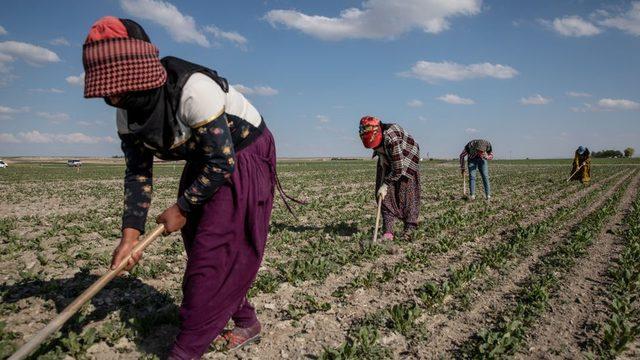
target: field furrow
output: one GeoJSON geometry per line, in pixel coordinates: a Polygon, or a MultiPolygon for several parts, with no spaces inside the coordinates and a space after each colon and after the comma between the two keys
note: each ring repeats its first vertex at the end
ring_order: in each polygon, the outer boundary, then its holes
{"type": "Polygon", "coordinates": [[[568,235],[531,265],[531,273],[520,283],[507,307],[490,316],[495,321],[494,325],[479,331],[464,344],[460,348],[464,357],[483,358],[489,358],[507,356],[520,349],[526,342],[527,333],[536,323],[540,316],[545,315],[549,307],[549,302],[552,297],[556,296],[561,287],[559,281],[564,278],[591,246],[593,242],[599,235],[610,217],[618,210],[624,194],[636,190],[625,181],[619,181],[620,184],[611,195],[603,197],[605,200],[573,227],[568,235]]]}
{"type": "MultiPolygon", "coordinates": [[[[621,260],[629,225],[614,225],[625,215],[622,208],[612,208],[615,199],[626,205],[630,196],[619,193],[639,166],[634,162],[595,161],[591,186],[566,181],[568,161],[494,161],[491,167],[493,199],[487,204],[479,180],[477,201],[466,201],[462,196],[462,181],[457,162],[424,162],[421,168],[422,198],[420,228],[408,238],[398,236],[394,242],[366,245],[372,234],[376,207],[374,195],[375,162],[352,159],[348,161],[287,161],[278,163],[279,178],[288,194],[309,201],[305,206],[294,205],[297,221],[286,210],[280,198],[275,201],[265,259],[249,295],[263,325],[262,341],[229,354],[212,351],[204,356],[208,359],[238,358],[249,359],[300,358],[421,358],[470,356],[481,326],[499,333],[499,316],[510,311],[523,298],[522,289],[544,269],[539,266],[576,236],[576,226],[608,208],[611,218],[601,225],[614,233],[594,232],[594,245],[578,242],[585,249],[602,248],[592,262],[576,259],[576,269],[564,269],[567,292],[550,299],[554,312],[541,313],[544,320],[552,314],[578,320],[558,327],[553,322],[527,325],[525,340],[532,345],[508,353],[529,358],[528,347],[539,347],[555,331],[566,332],[565,340],[583,349],[584,338],[589,340],[587,348],[598,355],[604,353],[606,333],[602,329],[611,324],[615,316],[611,287],[613,275],[600,270],[621,260]],[[583,301],[579,305],[592,314],[598,305],[598,317],[583,331],[585,313],[569,300],[574,295],[583,301]]],[[[0,176],[0,190],[7,195],[0,202],[0,352],[7,355],[48,322],[105,271],[120,232],[123,166],[116,163],[86,164],[79,173],[60,164],[19,163],[0,176]]],[[[110,283],[55,335],[43,344],[33,358],[164,359],[177,332],[182,279],[186,257],[179,233],[160,238],[145,251],[142,262],[129,274],[110,283]]],[[[153,217],[175,201],[182,163],[154,165],[154,196],[146,229],[153,228],[153,217]]],[[[636,341],[628,336],[626,354],[633,354],[636,341]]],[[[638,187],[638,174],[629,189],[638,187]]],[[[617,335],[624,328],[611,327],[617,335]]]]}
{"type": "MultiPolygon", "coordinates": [[[[487,249],[493,244],[506,241],[508,237],[489,233],[482,237],[484,241],[469,243],[468,247],[460,252],[439,254],[426,258],[429,262],[428,266],[421,270],[401,274],[393,283],[386,283],[379,287],[365,292],[359,292],[350,297],[349,302],[337,310],[329,312],[330,318],[318,314],[302,321],[313,323],[315,332],[306,331],[303,335],[294,332],[296,338],[315,339],[319,336],[326,336],[328,345],[342,342],[345,334],[352,333],[354,328],[360,328],[359,320],[376,314],[391,306],[416,298],[415,290],[421,287],[424,283],[437,282],[449,275],[449,264],[471,263],[483,249],[487,249]],[[345,329],[344,326],[349,324],[356,324],[345,329]],[[333,329],[329,332],[325,332],[324,329],[333,329]]],[[[536,213],[535,217],[544,216],[554,209],[566,204],[550,197],[549,203],[542,203],[540,216],[536,213]]],[[[575,201],[591,191],[591,189],[583,189],[580,196],[568,196],[570,202],[575,201]]],[[[304,345],[321,349],[321,345],[316,341],[306,340],[304,345]]],[[[301,356],[305,353],[294,352],[293,356],[301,356]]],[[[615,175],[605,180],[613,182],[615,175]]],[[[281,334],[283,329],[278,329],[276,333],[281,334]]]]}
{"type": "Polygon", "coordinates": [[[528,351],[522,352],[523,357],[530,358],[536,354],[547,353],[556,354],[562,357],[577,357],[588,350],[586,346],[589,342],[589,329],[605,318],[607,307],[606,286],[610,283],[606,273],[612,264],[612,260],[618,256],[623,246],[620,236],[623,230],[622,220],[629,211],[632,203],[638,191],[638,183],[640,177],[636,176],[630,182],[629,187],[622,199],[618,210],[604,227],[600,235],[593,243],[588,252],[588,261],[583,261],[570,271],[560,285],[562,289],[558,297],[553,299],[550,303],[550,311],[541,319],[541,323],[527,337],[527,345],[528,351]],[[580,304],[577,306],[569,306],[572,304],[580,304]]]}

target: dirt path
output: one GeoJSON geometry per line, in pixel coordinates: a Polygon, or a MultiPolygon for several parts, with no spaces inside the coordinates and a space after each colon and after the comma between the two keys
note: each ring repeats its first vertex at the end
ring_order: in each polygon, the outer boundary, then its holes
{"type": "Polygon", "coordinates": [[[610,282],[607,274],[607,270],[618,256],[623,246],[622,239],[620,235],[623,228],[622,220],[628,212],[638,190],[640,175],[636,175],[624,195],[617,209],[617,213],[609,220],[599,236],[590,247],[589,255],[566,276],[561,286],[563,290],[559,295],[550,302],[550,310],[541,320],[540,324],[530,334],[528,341],[528,351],[520,354],[524,358],[542,358],[539,354],[555,354],[559,357],[568,358],[580,357],[582,352],[586,350],[585,346],[595,335],[590,329],[595,324],[602,324],[607,319],[607,297],[606,290],[610,282]]]}
{"type": "MultiPolygon", "coordinates": [[[[495,270],[490,270],[487,277],[496,276],[500,285],[486,290],[473,301],[472,307],[454,315],[443,313],[438,314],[430,319],[426,325],[428,332],[432,335],[426,344],[420,344],[420,349],[416,349],[418,356],[427,356],[431,354],[452,353],[478,329],[488,324],[491,319],[490,313],[499,313],[501,308],[510,303],[510,299],[521,281],[530,275],[530,266],[537,262],[539,258],[555,247],[556,244],[562,240],[574,225],[578,223],[592,211],[581,213],[575,218],[565,223],[546,241],[544,246],[534,250],[527,258],[510,268],[502,274],[498,274],[495,270]],[[428,354],[422,352],[428,350],[428,354]]],[[[595,209],[603,203],[622,183],[627,178],[623,176],[604,194],[590,208],[595,209]]],[[[595,189],[584,189],[582,194],[571,201],[566,201],[561,205],[571,205],[588,192],[597,190],[595,189]]]]}
{"type": "MultiPolygon", "coordinates": [[[[384,284],[378,288],[362,289],[347,297],[344,304],[334,304],[334,308],[326,312],[307,315],[298,322],[282,321],[281,309],[285,308],[292,294],[296,289],[287,284],[275,294],[267,294],[268,302],[264,303],[261,296],[257,296],[256,303],[262,305],[263,312],[261,316],[265,323],[264,337],[261,343],[237,354],[241,358],[250,358],[258,354],[266,356],[288,356],[292,358],[301,358],[310,353],[320,352],[323,345],[335,346],[344,341],[345,334],[353,320],[386,307],[387,306],[414,297],[413,289],[428,280],[434,280],[446,276],[450,264],[472,261],[479,248],[484,248],[504,239],[500,228],[484,236],[478,241],[465,244],[453,252],[435,255],[427,268],[416,272],[403,273],[392,282],[384,284]]],[[[597,188],[593,187],[578,190],[576,194],[561,201],[555,201],[560,191],[544,200],[549,206],[527,218],[536,221],[547,217],[560,207],[575,202],[597,188]]],[[[345,284],[344,277],[341,282],[330,278],[322,286],[315,286],[307,291],[328,302],[331,293],[340,283],[345,284]]],[[[384,260],[401,261],[402,257],[393,256],[389,257],[384,256],[384,260]]],[[[222,354],[208,354],[206,358],[223,358],[222,354]]],[[[377,261],[373,266],[380,266],[381,262],[377,261]]],[[[603,183],[615,176],[607,178],[603,183]]],[[[347,278],[352,277],[347,272],[347,278]]]]}

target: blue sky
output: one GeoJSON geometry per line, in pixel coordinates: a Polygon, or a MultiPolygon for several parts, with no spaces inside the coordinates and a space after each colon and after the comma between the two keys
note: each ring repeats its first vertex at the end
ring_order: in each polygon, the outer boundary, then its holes
{"type": "Polygon", "coordinates": [[[399,123],[419,141],[423,155],[454,158],[470,138],[490,139],[497,158],[569,157],[580,143],[594,149],[640,147],[640,1],[409,0],[325,1],[173,1],[147,0],[76,1],[20,1],[4,3],[0,18],[0,156],[32,155],[109,156],[120,154],[113,109],[100,100],[82,98],[81,45],[91,24],[105,14],[139,21],[163,55],[173,55],[214,68],[245,93],[262,114],[275,135],[280,156],[367,156],[357,136],[357,124],[361,115],[377,115],[382,121],[399,123]]]}

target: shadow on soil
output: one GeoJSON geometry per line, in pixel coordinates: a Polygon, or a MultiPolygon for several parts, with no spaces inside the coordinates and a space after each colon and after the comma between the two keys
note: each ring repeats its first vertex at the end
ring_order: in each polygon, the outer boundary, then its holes
{"type": "MultiPolygon", "coordinates": [[[[87,325],[97,321],[105,320],[112,313],[119,310],[119,322],[102,324],[97,329],[97,341],[105,341],[111,345],[127,334],[129,339],[134,339],[138,351],[166,358],[178,329],[178,308],[175,304],[175,299],[142,282],[137,278],[125,276],[114,279],[89,302],[96,308],[85,315],[76,314],[61,328],[59,336],[43,344],[31,358],[35,358],[60,348],[64,351],[69,351],[68,335],[80,334],[87,325]]],[[[4,303],[14,303],[27,298],[37,297],[55,304],[57,313],[59,313],[95,281],[100,277],[82,271],[75,274],[73,278],[57,279],[46,281],[39,280],[22,282],[9,286],[0,284],[0,294],[4,303]]]]}
{"type": "Polygon", "coordinates": [[[345,222],[341,222],[333,224],[329,224],[322,226],[298,225],[293,225],[288,223],[272,222],[270,232],[275,233],[280,232],[285,230],[299,233],[309,231],[316,231],[341,236],[351,236],[359,231],[357,225],[345,222]]]}

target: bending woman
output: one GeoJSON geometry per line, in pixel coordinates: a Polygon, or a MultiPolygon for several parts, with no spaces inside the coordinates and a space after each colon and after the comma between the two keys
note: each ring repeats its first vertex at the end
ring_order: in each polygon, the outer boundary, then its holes
{"type": "MultiPolygon", "coordinates": [[[[105,16],[92,26],[83,48],[83,61],[85,73],[85,98],[101,97],[108,104],[117,108],[117,128],[126,161],[126,169],[124,186],[125,206],[122,222],[122,239],[113,254],[112,267],[126,258],[144,231],[152,190],[152,170],[154,156],[166,160],[186,160],[179,187],[177,201],[158,216],[157,222],[164,224],[167,233],[181,230],[188,259],[183,281],[184,298],[180,308],[180,330],[170,355],[172,359],[199,359],[214,339],[221,334],[229,319],[234,319],[235,329],[222,334],[231,349],[259,336],[261,328],[254,309],[246,297],[262,261],[273,202],[276,157],[274,139],[257,110],[237,91],[213,70],[175,57],[158,58],[159,52],[142,28],[131,20],[105,16]]],[[[126,269],[131,270],[142,254],[136,254],[126,269]]]]}
{"type": "Polygon", "coordinates": [[[571,173],[572,175],[571,180],[580,180],[583,184],[587,184],[590,182],[591,174],[590,168],[591,164],[591,158],[589,149],[580,145],[575,152],[572,167],[571,173]]]}
{"type": "Polygon", "coordinates": [[[396,124],[386,124],[374,117],[366,116],[361,119],[359,133],[364,146],[374,150],[373,156],[378,156],[376,179],[376,194],[378,198],[382,197],[382,212],[384,232],[383,240],[394,240],[394,225],[398,219],[404,223],[404,235],[409,235],[417,226],[420,208],[419,145],[403,128],[396,124]]]}

